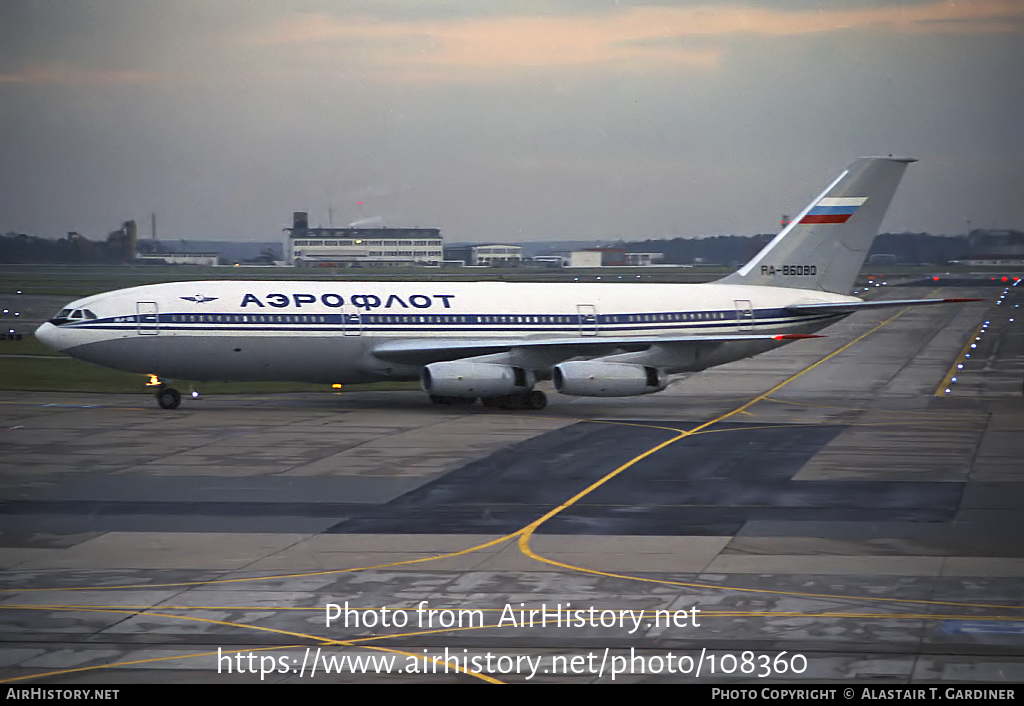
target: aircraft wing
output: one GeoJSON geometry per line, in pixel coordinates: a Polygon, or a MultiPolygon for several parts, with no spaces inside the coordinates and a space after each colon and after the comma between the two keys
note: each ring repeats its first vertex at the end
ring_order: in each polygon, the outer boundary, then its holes
{"type": "Polygon", "coordinates": [[[818,303],[790,305],[784,308],[795,313],[817,314],[842,313],[852,313],[864,309],[869,309],[891,307],[900,307],[949,303],[956,303],[980,301],[985,300],[974,298],[936,298],[934,299],[887,300],[832,303],[818,303]]]}
{"type": "Polygon", "coordinates": [[[616,351],[639,351],[656,344],[695,344],[740,341],[784,341],[824,337],[812,334],[722,334],[718,335],[597,336],[526,339],[521,338],[437,339],[405,339],[381,342],[374,346],[372,352],[377,358],[397,363],[420,364],[502,353],[514,350],[543,352],[564,359],[580,356],[597,356],[616,351]]]}

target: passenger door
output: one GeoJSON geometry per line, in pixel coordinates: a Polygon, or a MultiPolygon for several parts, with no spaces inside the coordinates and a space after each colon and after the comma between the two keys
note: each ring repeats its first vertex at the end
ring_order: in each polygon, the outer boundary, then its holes
{"type": "Polygon", "coordinates": [[[343,335],[348,336],[360,336],[362,327],[361,312],[354,313],[342,313],[343,325],[343,335]]]}
{"type": "Polygon", "coordinates": [[[599,328],[598,319],[595,305],[577,305],[580,333],[581,336],[597,336],[599,328]]]}
{"type": "Polygon", "coordinates": [[[735,300],[735,304],[737,313],[737,330],[741,332],[753,330],[753,325],[755,318],[751,300],[735,300]]]}
{"type": "Polygon", "coordinates": [[[159,319],[158,306],[156,302],[137,302],[137,333],[140,335],[157,335],[159,332],[159,319]]]}

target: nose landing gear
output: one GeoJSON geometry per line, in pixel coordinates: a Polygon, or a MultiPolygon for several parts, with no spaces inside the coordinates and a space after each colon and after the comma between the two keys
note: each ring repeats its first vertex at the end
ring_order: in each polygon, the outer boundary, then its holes
{"type": "Polygon", "coordinates": [[[161,408],[166,409],[175,409],[180,405],[181,399],[181,395],[176,389],[168,387],[161,386],[158,390],[156,394],[157,401],[161,408]]]}

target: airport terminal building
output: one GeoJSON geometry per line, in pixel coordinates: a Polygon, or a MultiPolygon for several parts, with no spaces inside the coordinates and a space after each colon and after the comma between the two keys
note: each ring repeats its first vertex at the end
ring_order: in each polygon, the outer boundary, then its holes
{"type": "Polygon", "coordinates": [[[286,257],[297,266],[385,266],[440,265],[443,258],[443,249],[439,228],[346,227],[308,228],[308,213],[296,212],[293,216],[293,226],[287,230],[289,234],[286,249],[286,257]]]}
{"type": "Polygon", "coordinates": [[[445,249],[446,259],[450,261],[460,261],[469,266],[515,266],[523,261],[522,250],[520,246],[512,244],[496,244],[492,243],[480,244],[466,244],[451,245],[445,249]]]}

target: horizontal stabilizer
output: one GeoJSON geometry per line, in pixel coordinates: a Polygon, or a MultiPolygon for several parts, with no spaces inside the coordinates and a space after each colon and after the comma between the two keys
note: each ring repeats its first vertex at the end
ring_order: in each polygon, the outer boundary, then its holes
{"type": "Polygon", "coordinates": [[[786,341],[824,337],[816,334],[722,334],[720,335],[630,336],[612,337],[608,336],[549,338],[545,339],[499,338],[489,338],[458,340],[446,339],[412,339],[381,342],[374,347],[372,353],[378,358],[389,361],[414,363],[423,360],[448,360],[504,352],[515,349],[549,349],[566,348],[570,357],[602,354],[604,349],[642,349],[655,344],[695,344],[740,341],[786,341]]]}
{"type": "Polygon", "coordinates": [[[816,314],[839,313],[850,313],[865,309],[914,306],[922,305],[984,301],[983,299],[969,298],[936,298],[930,299],[895,300],[828,303],[799,304],[787,306],[787,310],[797,313],[816,314]]]}

